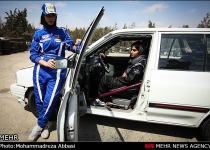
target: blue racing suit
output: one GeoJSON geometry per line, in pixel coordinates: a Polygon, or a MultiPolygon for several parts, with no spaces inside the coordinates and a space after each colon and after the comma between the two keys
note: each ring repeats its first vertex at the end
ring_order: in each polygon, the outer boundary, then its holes
{"type": "Polygon", "coordinates": [[[65,49],[74,52],[76,51],[73,48],[74,44],[75,44],[65,28],[59,28],[55,26],[49,28],[43,27],[45,28],[40,29],[35,32],[33,38],[30,49],[30,60],[35,63],[33,73],[34,94],[35,96],[36,104],[39,116],[38,117],[38,125],[43,128],[47,125],[50,115],[51,115],[58,100],[59,94],[65,80],[66,74],[67,69],[54,69],[41,65],[38,63],[40,59],[45,60],[46,62],[50,59],[60,59],[65,57],[65,49]]]}

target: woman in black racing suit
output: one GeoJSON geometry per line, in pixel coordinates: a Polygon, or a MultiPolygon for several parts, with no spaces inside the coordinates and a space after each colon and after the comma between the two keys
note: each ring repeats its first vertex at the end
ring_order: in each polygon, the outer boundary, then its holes
{"type": "MultiPolygon", "coordinates": [[[[127,67],[125,70],[122,75],[123,76],[116,77],[105,75],[101,78],[98,89],[98,95],[108,92],[108,90],[117,88],[134,84],[140,81],[143,77],[144,69],[146,65],[146,58],[147,58],[144,46],[140,41],[135,41],[131,46],[130,57],[130,61],[129,59],[127,67]]],[[[112,58],[105,55],[106,54],[101,53],[100,55],[109,63],[114,65],[114,62],[112,58]]],[[[91,104],[104,106],[105,104],[105,103],[101,101],[98,99],[97,99],[91,104]]]]}

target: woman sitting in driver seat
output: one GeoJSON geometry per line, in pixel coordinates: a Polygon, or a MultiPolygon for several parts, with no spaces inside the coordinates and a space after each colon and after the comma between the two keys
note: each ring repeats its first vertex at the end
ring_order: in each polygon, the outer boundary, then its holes
{"type": "MultiPolygon", "coordinates": [[[[130,61],[129,59],[127,67],[125,70],[122,75],[123,76],[116,77],[105,75],[101,78],[98,89],[98,95],[108,92],[110,89],[114,89],[125,86],[131,85],[136,83],[140,81],[143,77],[144,69],[146,65],[146,54],[144,46],[140,41],[136,41],[138,42],[134,42],[131,46],[130,57],[130,61]]],[[[105,104],[104,102],[99,100],[100,99],[93,100],[91,104],[96,105],[105,106],[105,104]]],[[[100,54],[107,62],[111,61],[109,57],[102,53],[100,54]]]]}

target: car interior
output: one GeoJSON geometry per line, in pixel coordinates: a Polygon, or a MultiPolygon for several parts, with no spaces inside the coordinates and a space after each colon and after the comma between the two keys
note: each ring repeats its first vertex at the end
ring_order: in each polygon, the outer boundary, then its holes
{"type": "Polygon", "coordinates": [[[147,53],[147,57],[149,53],[149,49],[152,37],[151,35],[144,34],[142,35],[123,35],[116,37],[105,43],[89,54],[84,58],[82,63],[78,80],[81,89],[85,94],[85,96],[88,107],[92,107],[105,108],[115,109],[132,110],[134,106],[137,99],[141,84],[141,81],[133,85],[125,86],[115,89],[110,89],[110,91],[102,94],[98,96],[97,94],[98,88],[99,83],[102,76],[106,74],[114,77],[122,75],[123,72],[126,67],[127,63],[129,59],[130,51],[130,45],[136,41],[141,41],[145,46],[147,53]],[[110,101],[106,103],[105,107],[98,106],[94,106],[90,105],[90,101],[91,101],[97,98],[101,99],[105,98],[109,98],[110,101]],[[101,58],[100,53],[103,53],[110,57],[113,57],[116,62],[120,64],[120,68],[107,63],[101,58]]]}
{"type": "Polygon", "coordinates": [[[204,71],[203,65],[204,53],[204,47],[202,39],[203,39],[203,35],[191,34],[193,35],[162,35],[161,50],[159,65],[158,69],[165,69],[184,70],[189,70],[204,71]]]}

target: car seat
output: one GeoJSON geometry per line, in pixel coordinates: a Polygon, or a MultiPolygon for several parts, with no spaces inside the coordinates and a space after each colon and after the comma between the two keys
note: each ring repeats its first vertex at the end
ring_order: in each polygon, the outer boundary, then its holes
{"type": "Polygon", "coordinates": [[[110,91],[99,95],[98,97],[90,98],[88,99],[91,100],[98,98],[105,98],[110,99],[106,102],[106,106],[113,106],[122,107],[126,109],[131,108],[132,108],[135,103],[137,99],[138,94],[140,87],[140,86],[142,82],[141,81],[132,85],[120,87],[120,88],[108,90],[110,91]]]}

